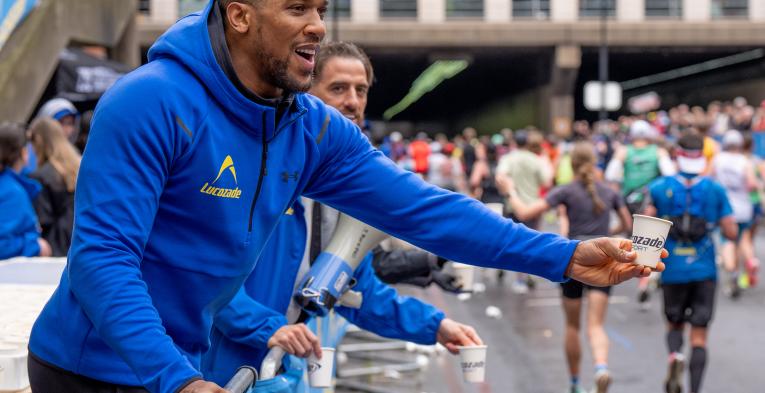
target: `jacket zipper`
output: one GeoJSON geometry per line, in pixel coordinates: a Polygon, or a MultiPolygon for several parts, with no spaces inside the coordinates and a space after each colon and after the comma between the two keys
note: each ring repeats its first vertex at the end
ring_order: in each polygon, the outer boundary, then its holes
{"type": "Polygon", "coordinates": [[[261,166],[256,189],[251,205],[250,213],[249,217],[248,234],[252,232],[253,219],[256,203],[261,192],[264,177],[267,175],[267,167],[268,144],[266,124],[266,117],[264,113],[262,120],[262,140],[263,150],[261,160],[261,166]]]}
{"type": "MultiPolygon", "coordinates": [[[[257,201],[261,192],[264,178],[267,174],[268,141],[267,137],[266,120],[266,115],[264,114],[262,118],[262,139],[263,151],[261,159],[261,166],[258,180],[255,194],[252,201],[249,218],[248,231],[248,238],[249,240],[249,235],[252,231],[254,213],[257,201]]],[[[296,121],[306,113],[307,109],[303,109],[289,121],[281,125],[277,129],[275,124],[275,130],[274,137],[278,134],[280,130],[290,125],[296,121]]]]}

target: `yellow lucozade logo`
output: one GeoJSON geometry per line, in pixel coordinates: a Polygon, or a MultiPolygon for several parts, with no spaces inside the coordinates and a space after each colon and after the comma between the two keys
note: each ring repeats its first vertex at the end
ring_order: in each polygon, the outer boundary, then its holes
{"type": "Polygon", "coordinates": [[[242,191],[238,188],[238,184],[235,167],[232,159],[230,155],[227,155],[224,160],[215,179],[212,183],[205,182],[200,191],[202,193],[217,197],[239,199],[241,195],[242,191]],[[236,186],[235,188],[229,188],[217,187],[211,186],[214,184],[221,178],[221,176],[227,169],[233,177],[234,182],[236,186]]]}

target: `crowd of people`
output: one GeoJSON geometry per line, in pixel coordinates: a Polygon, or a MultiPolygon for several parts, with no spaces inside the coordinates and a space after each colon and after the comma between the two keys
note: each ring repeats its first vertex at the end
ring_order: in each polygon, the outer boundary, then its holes
{"type": "MultiPolygon", "coordinates": [[[[440,134],[431,139],[421,132],[410,143],[394,131],[379,147],[401,167],[417,172],[428,181],[469,195],[486,203],[502,203],[504,215],[533,228],[540,229],[540,218],[549,209],[557,214],[558,232],[573,239],[619,234],[630,236],[633,214],[644,214],[669,219],[673,224],[666,247],[670,252],[667,271],[640,280],[637,301],[645,307],[654,287],[660,282],[663,290],[664,312],[668,323],[667,342],[670,355],[666,386],[668,393],[682,392],[685,357],[682,352],[683,334],[686,323],[690,325],[691,356],[688,362],[691,392],[700,392],[706,357],[707,328],[712,319],[718,267],[723,271],[722,291],[735,300],[748,288],[757,284],[760,262],[756,256],[754,236],[762,215],[762,195],[765,188],[765,163],[754,151],[755,141],[763,130],[765,102],[756,109],[741,96],[729,102],[712,102],[706,108],[684,105],[636,116],[621,116],[618,120],[590,124],[586,121],[576,121],[568,138],[541,132],[533,127],[516,130],[504,129],[493,135],[480,135],[470,126],[450,139],[440,134]]],[[[596,372],[595,381],[598,392],[605,391],[610,381],[607,365],[608,339],[601,327],[606,313],[609,288],[584,286],[588,291],[588,331],[596,372]]],[[[566,325],[565,348],[571,376],[571,392],[578,392],[580,348],[579,333],[582,284],[569,282],[561,286],[566,325]]],[[[514,293],[523,294],[533,288],[533,281],[519,274],[510,285],[514,293]]]]}
{"type": "MultiPolygon", "coordinates": [[[[531,127],[517,130],[505,129],[494,135],[481,135],[471,127],[454,136],[418,134],[410,141],[394,130],[377,148],[400,167],[417,174],[435,186],[465,194],[486,204],[501,204],[504,215],[535,229],[540,229],[540,219],[548,210],[557,214],[558,233],[576,240],[630,233],[633,213],[642,213],[670,219],[674,225],[667,243],[671,260],[686,263],[670,264],[660,279],[663,290],[670,364],[666,382],[668,393],[681,392],[684,358],[682,350],[684,323],[691,324],[690,391],[699,393],[706,356],[706,331],[713,314],[717,264],[724,270],[723,291],[734,300],[745,290],[757,284],[759,261],[755,254],[754,236],[760,216],[765,163],[752,152],[756,112],[739,97],[731,103],[711,103],[706,111],[684,106],[591,126],[583,120],[575,123],[571,137],[564,139],[531,127]]],[[[5,122],[0,129],[4,189],[9,198],[3,198],[3,258],[18,256],[66,256],[72,239],[74,191],[81,155],[74,143],[81,117],[72,104],[59,98],[45,104],[28,127],[5,122]]],[[[561,285],[566,326],[565,351],[571,377],[571,392],[582,392],[578,382],[581,354],[580,325],[583,295],[588,297],[588,332],[596,373],[594,379],[598,393],[607,391],[611,378],[608,368],[608,339],[603,327],[611,287],[595,287],[571,280],[561,285]]],[[[398,254],[390,258],[399,261],[387,268],[377,250],[375,270],[382,279],[395,274],[394,284],[413,280],[403,266],[426,266],[421,286],[435,282],[450,291],[459,292],[459,288],[449,287],[454,280],[423,254],[422,263],[414,262],[418,257],[398,254]]],[[[357,61],[360,71],[367,60],[356,47],[341,44],[333,55],[357,61]]],[[[514,293],[523,294],[534,288],[534,280],[519,272],[510,285],[514,293]]],[[[269,329],[256,323],[271,347],[286,333],[278,324],[269,329]]],[[[410,320],[399,334],[388,331],[386,335],[426,343],[431,341],[412,336],[410,320]]],[[[639,285],[638,302],[645,303],[650,295],[651,280],[644,278],[639,285]]],[[[334,106],[346,113],[359,113],[354,100],[340,99],[334,106]]],[[[218,339],[212,359],[236,359],[218,339]]],[[[424,311],[412,300],[397,301],[418,315],[440,311],[424,311]]],[[[302,327],[303,341],[318,345],[317,338],[302,327]]],[[[332,103],[328,90],[312,92],[332,103]]],[[[298,354],[310,352],[307,346],[289,351],[298,354]]],[[[302,213],[305,209],[297,202],[290,211],[302,213]]],[[[284,298],[288,300],[292,284],[286,286],[284,298]]],[[[351,320],[363,325],[365,320],[350,316],[351,320]]],[[[221,371],[210,368],[209,375],[218,375],[221,371]]],[[[335,62],[326,72],[332,78],[335,62]]],[[[225,372],[213,380],[224,382],[225,372]]],[[[357,124],[363,127],[363,115],[359,115],[357,124]]],[[[282,266],[300,267],[300,261],[282,266]]],[[[268,319],[269,313],[252,318],[268,319]]],[[[372,82],[364,77],[367,90],[372,82]]],[[[277,309],[288,305],[281,300],[277,309]]],[[[271,273],[252,277],[271,277],[271,273]]]]}
{"type": "MultiPolygon", "coordinates": [[[[651,269],[635,265],[630,242],[608,236],[631,234],[632,213],[661,217],[674,222],[666,246],[670,256],[662,276],[669,365],[665,385],[668,393],[682,393],[686,364],[692,393],[699,393],[707,357],[706,337],[714,306],[718,254],[725,270],[724,290],[735,299],[756,282],[759,263],[753,250],[765,167],[752,152],[752,133],[765,130],[765,107],[753,108],[742,98],[701,108],[684,106],[597,124],[577,120],[566,138],[531,127],[489,134],[468,128],[453,136],[419,133],[409,140],[393,130],[375,149],[363,135],[365,100],[374,80],[370,60],[353,44],[339,43],[316,48],[324,35],[323,6],[311,1],[287,13],[275,5],[219,0],[174,25],[150,50],[148,64],[120,80],[101,101],[90,132],[90,115],[80,115],[71,103],[59,98],[44,104],[29,126],[0,123],[0,219],[0,260],[16,256],[68,256],[68,264],[58,289],[36,323],[30,339],[29,376],[35,392],[80,391],[223,392],[220,386],[234,371],[218,358],[257,364],[274,345],[295,356],[321,355],[320,343],[289,303],[295,282],[332,236],[339,209],[428,251],[374,250],[354,275],[368,302],[360,310],[338,309],[339,313],[372,332],[426,344],[441,343],[450,350],[483,343],[472,327],[452,320],[435,307],[398,294],[383,282],[434,283],[454,293],[461,289],[441,269],[446,259],[517,272],[510,287],[521,296],[534,288],[533,274],[561,283],[566,327],[565,350],[573,393],[579,392],[581,310],[585,294],[597,393],[606,392],[613,380],[608,365],[608,338],[603,328],[611,286],[639,276],[641,302],[650,297],[651,269]],[[548,210],[557,213],[558,234],[542,233],[542,220],[548,210]],[[683,346],[686,325],[690,325],[690,356],[686,362],[683,346]],[[501,218],[483,205],[500,206],[501,218]]],[[[653,275],[665,268],[660,261],[653,275]]]]}

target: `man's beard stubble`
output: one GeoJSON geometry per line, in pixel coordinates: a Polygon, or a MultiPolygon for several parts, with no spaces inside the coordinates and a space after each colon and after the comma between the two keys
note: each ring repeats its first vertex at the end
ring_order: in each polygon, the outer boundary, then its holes
{"type": "Polygon", "coordinates": [[[288,92],[307,92],[311,86],[312,76],[306,84],[291,78],[288,73],[288,61],[274,58],[270,58],[262,52],[258,52],[259,62],[265,66],[266,73],[269,83],[282,89],[288,92]]]}

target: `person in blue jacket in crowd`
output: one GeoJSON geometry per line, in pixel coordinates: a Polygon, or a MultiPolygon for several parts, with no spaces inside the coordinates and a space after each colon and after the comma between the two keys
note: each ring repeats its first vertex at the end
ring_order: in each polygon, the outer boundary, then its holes
{"type": "MultiPolygon", "coordinates": [[[[210,349],[202,358],[202,371],[205,378],[221,385],[231,378],[239,366],[248,365],[258,368],[270,348],[278,345],[288,353],[302,357],[321,352],[319,339],[302,323],[288,325],[288,310],[303,259],[307,233],[303,206],[298,200],[285,214],[268,243],[255,268],[236,297],[215,316],[210,349]],[[281,277],[277,282],[273,277],[281,277]]],[[[395,289],[383,283],[375,276],[370,253],[353,273],[357,283],[354,289],[362,294],[363,301],[359,309],[339,305],[335,310],[353,324],[382,336],[428,345],[439,342],[456,352],[456,345],[481,345],[482,341],[473,328],[446,318],[442,311],[415,298],[399,296],[395,289]]]]}
{"type": "Polygon", "coordinates": [[[315,57],[324,34],[325,0],[311,0],[295,3],[285,0],[211,0],[204,10],[182,18],[157,40],[148,53],[149,63],[121,78],[101,99],[96,110],[75,193],[75,225],[67,265],[56,290],[35,323],[30,337],[28,369],[32,388],[36,393],[69,391],[198,392],[225,392],[217,384],[201,379],[200,358],[207,349],[214,314],[230,302],[249,275],[282,214],[301,194],[336,208],[390,234],[443,257],[480,266],[521,271],[559,282],[569,277],[590,285],[613,285],[635,277],[647,276],[652,269],[636,264],[630,240],[602,238],[580,242],[537,232],[494,214],[476,200],[429,185],[412,173],[404,172],[371,145],[352,122],[305,91],[310,87],[315,57]]]}
{"type": "Polygon", "coordinates": [[[26,143],[26,131],[22,126],[8,122],[0,124],[0,260],[21,256],[31,257],[36,256],[51,256],[51,247],[41,236],[37,216],[33,207],[33,201],[41,189],[40,184],[32,180],[18,174],[28,159],[26,143]]]}

